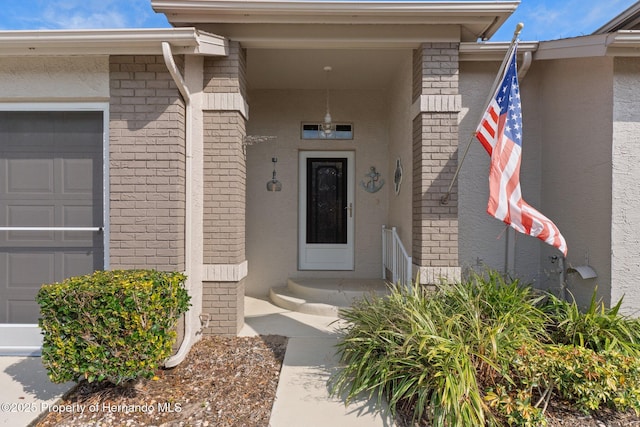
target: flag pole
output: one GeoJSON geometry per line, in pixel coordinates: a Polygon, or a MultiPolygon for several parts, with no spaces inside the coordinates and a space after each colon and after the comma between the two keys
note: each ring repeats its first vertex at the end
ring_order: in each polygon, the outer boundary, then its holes
{"type": "MultiPolygon", "coordinates": [[[[489,105],[490,100],[494,95],[496,89],[501,79],[507,62],[515,43],[525,25],[521,22],[516,25],[513,37],[506,54],[501,64],[486,101],[483,105],[489,105]]],[[[475,131],[471,136],[461,159],[458,165],[447,191],[444,196],[441,197],[440,204],[447,205],[450,199],[453,186],[457,179],[461,169],[461,167],[465,160],[475,136],[475,131]]]]}

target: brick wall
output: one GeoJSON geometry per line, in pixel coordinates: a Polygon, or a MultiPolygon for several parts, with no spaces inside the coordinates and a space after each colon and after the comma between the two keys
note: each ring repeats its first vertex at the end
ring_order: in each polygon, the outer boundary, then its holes
{"type": "Polygon", "coordinates": [[[202,332],[205,334],[211,334],[227,336],[235,336],[242,327],[244,322],[244,278],[238,282],[203,282],[203,312],[209,316],[208,323],[202,332]]]}
{"type": "Polygon", "coordinates": [[[457,167],[458,129],[458,115],[460,102],[458,92],[458,45],[454,43],[426,43],[414,52],[414,102],[420,103],[420,109],[413,121],[413,241],[412,254],[414,264],[443,271],[448,267],[458,267],[458,230],[457,185],[453,186],[451,198],[446,205],[441,204],[441,199],[445,194],[457,167]]]}
{"type": "Polygon", "coordinates": [[[245,206],[246,176],[245,161],[242,143],[245,132],[245,121],[240,113],[232,111],[204,111],[204,264],[236,264],[245,260],[245,206]]]}
{"type": "Polygon", "coordinates": [[[110,259],[111,268],[152,268],[160,270],[184,270],[185,160],[185,108],[178,91],[167,69],[161,56],[111,56],[110,61],[110,259]]]}
{"type": "Polygon", "coordinates": [[[229,41],[229,55],[223,58],[215,57],[205,57],[204,64],[204,93],[239,93],[246,98],[246,51],[242,48],[238,42],[229,41]]]}
{"type": "Polygon", "coordinates": [[[246,176],[245,153],[243,144],[246,133],[246,53],[237,42],[229,42],[229,56],[222,58],[205,58],[203,78],[205,105],[203,113],[204,151],[204,200],[203,213],[204,243],[203,313],[209,316],[209,324],[204,333],[223,335],[236,335],[244,323],[244,278],[246,274],[245,238],[246,176]]]}

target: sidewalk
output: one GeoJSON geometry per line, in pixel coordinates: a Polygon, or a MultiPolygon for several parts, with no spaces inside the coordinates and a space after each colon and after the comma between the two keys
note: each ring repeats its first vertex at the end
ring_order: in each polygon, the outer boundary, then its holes
{"type": "Polygon", "coordinates": [[[41,362],[40,357],[21,357],[8,356],[0,358],[0,426],[9,426],[14,427],[27,426],[43,412],[56,403],[64,393],[71,389],[75,383],[55,384],[48,379],[46,371],[41,362]]]}
{"type": "Polygon", "coordinates": [[[245,302],[245,326],[240,334],[244,336],[273,334],[289,336],[289,340],[281,373],[270,421],[270,427],[287,427],[294,426],[317,427],[385,427],[394,425],[389,417],[379,413],[368,400],[355,401],[345,408],[343,401],[329,395],[327,380],[336,369],[337,363],[335,344],[339,341],[336,331],[340,321],[336,318],[303,314],[282,309],[262,300],[246,297],[245,302]]]}
{"type": "MultiPolygon", "coordinates": [[[[287,427],[294,426],[317,427],[390,427],[394,424],[382,415],[366,400],[354,402],[346,408],[342,400],[329,396],[327,381],[336,368],[335,345],[338,339],[337,330],[340,321],[336,318],[304,314],[281,309],[264,300],[245,297],[245,325],[239,335],[243,336],[266,335],[271,334],[288,336],[289,340],[270,421],[270,427],[287,427]]],[[[0,357],[0,426],[20,427],[28,425],[49,407],[53,406],[75,383],[58,385],[50,382],[39,357],[0,357]]]]}

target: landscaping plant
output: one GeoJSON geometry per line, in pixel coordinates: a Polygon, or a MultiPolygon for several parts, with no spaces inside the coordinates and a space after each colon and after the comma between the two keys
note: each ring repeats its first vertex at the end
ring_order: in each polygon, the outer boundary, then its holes
{"type": "Polygon", "coordinates": [[[634,350],[638,332],[632,319],[620,320],[619,304],[611,310],[599,311],[614,319],[581,342],[564,342],[579,322],[567,321],[566,309],[575,307],[535,291],[516,280],[508,280],[494,270],[475,275],[460,283],[441,285],[437,291],[429,291],[419,285],[407,287],[393,286],[388,296],[371,296],[361,300],[341,313],[347,322],[337,348],[342,367],[332,378],[333,394],[346,396],[347,402],[363,394],[376,397],[379,403],[386,402],[392,414],[411,412],[414,422],[424,421],[435,427],[502,425],[536,426],[545,424],[544,412],[553,395],[572,402],[576,408],[587,411],[603,406],[640,411],[640,363],[634,350]],[[605,351],[587,346],[584,342],[607,343],[605,351]],[[629,327],[634,333],[624,334],[629,327]],[[618,332],[611,332],[615,324],[618,332]]]}
{"type": "Polygon", "coordinates": [[[175,325],[178,319],[188,308],[190,299],[184,286],[185,276],[180,273],[149,270],[121,270],[117,271],[98,271],[91,275],[72,277],[60,283],[44,285],[37,295],[41,316],[38,322],[43,334],[42,360],[51,381],[58,383],[84,378],[89,382],[107,380],[116,384],[141,377],[152,377],[158,368],[171,353],[176,337],[175,325]]]}

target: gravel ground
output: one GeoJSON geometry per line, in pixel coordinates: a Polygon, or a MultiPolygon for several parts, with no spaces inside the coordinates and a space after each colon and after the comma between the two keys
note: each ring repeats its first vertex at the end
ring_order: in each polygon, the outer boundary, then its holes
{"type": "MultiPolygon", "coordinates": [[[[122,386],[81,382],[65,396],[61,405],[66,405],[72,413],[49,413],[36,423],[36,427],[69,426],[97,427],[102,426],[146,426],[169,427],[179,426],[210,427],[267,427],[288,339],[280,336],[261,336],[257,337],[205,337],[194,346],[184,362],[174,369],[159,371],[157,377],[151,380],[142,380],[122,386]],[[78,412],[84,408],[84,413],[78,412]]],[[[560,402],[552,402],[547,412],[548,427],[640,427],[640,418],[634,414],[603,410],[591,415],[585,415],[572,410],[560,402]]]]}

